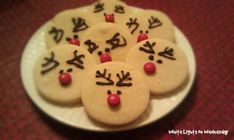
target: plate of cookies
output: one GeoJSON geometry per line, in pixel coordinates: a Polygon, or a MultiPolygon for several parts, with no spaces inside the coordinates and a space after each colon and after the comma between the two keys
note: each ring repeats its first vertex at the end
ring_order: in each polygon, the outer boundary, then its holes
{"type": "Polygon", "coordinates": [[[66,125],[77,128],[86,130],[103,132],[120,131],[138,128],[157,121],[169,113],[178,106],[189,93],[194,81],[196,67],[194,54],[191,45],[181,31],[177,28],[166,14],[158,10],[145,10],[137,7],[129,6],[122,1],[114,0],[100,0],[92,4],[59,12],[49,21],[39,28],[29,40],[24,50],[21,62],[21,73],[23,84],[28,95],[35,105],[50,117],[66,125]]]}

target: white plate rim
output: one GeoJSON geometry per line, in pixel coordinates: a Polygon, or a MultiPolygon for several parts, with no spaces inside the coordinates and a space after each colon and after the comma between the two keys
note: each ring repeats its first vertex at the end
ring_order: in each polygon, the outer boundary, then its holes
{"type": "MultiPolygon", "coordinates": [[[[35,105],[43,112],[48,116],[57,121],[72,127],[90,131],[102,132],[106,132],[121,131],[139,128],[157,121],[164,117],[175,109],[185,98],[189,93],[191,89],[195,79],[196,71],[196,63],[194,53],[191,45],[188,40],[182,32],[175,26],[175,29],[176,39],[181,48],[182,45],[188,48],[182,48],[186,50],[186,54],[189,60],[189,75],[190,77],[187,85],[186,86],[186,93],[177,103],[177,104],[170,108],[170,111],[168,111],[156,119],[151,120],[145,123],[131,127],[121,127],[113,129],[108,128],[108,129],[98,126],[96,129],[83,126],[78,126],[72,123],[70,123],[61,119],[56,116],[51,114],[52,113],[47,111],[42,105],[38,104],[38,101],[34,99],[33,95],[31,94],[32,92],[31,88],[35,88],[35,84],[34,87],[29,87],[28,84],[28,79],[25,77],[30,76],[27,72],[25,72],[26,65],[25,61],[27,61],[27,58],[29,54],[32,50],[32,44],[39,35],[44,36],[44,32],[48,22],[47,22],[36,31],[31,37],[27,43],[22,55],[21,60],[20,71],[21,69],[21,76],[22,82],[28,96],[35,105]],[[179,44],[182,42],[180,42],[182,39],[183,43],[184,44],[179,44]],[[100,128],[100,129],[97,128],[101,127],[100,128]]],[[[42,46],[46,47],[44,42],[40,42],[42,46]]],[[[40,49],[43,50],[43,49],[44,48],[40,49]]]]}

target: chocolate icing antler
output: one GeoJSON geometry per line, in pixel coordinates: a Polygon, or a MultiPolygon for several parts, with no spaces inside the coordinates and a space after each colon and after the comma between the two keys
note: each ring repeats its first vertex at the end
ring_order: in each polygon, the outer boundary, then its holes
{"type": "Polygon", "coordinates": [[[66,61],[67,64],[70,64],[76,66],[77,68],[84,69],[83,62],[84,61],[80,59],[85,58],[85,56],[83,54],[79,55],[77,55],[77,50],[76,50],[72,53],[74,54],[74,58],[66,61]]]}
{"type": "Polygon", "coordinates": [[[154,42],[152,42],[152,44],[148,41],[147,40],[145,44],[142,45],[145,47],[140,47],[139,50],[150,54],[155,54],[155,50],[154,52],[153,48],[154,47],[156,43],[154,42]]]}
{"type": "Polygon", "coordinates": [[[95,83],[98,85],[114,85],[114,81],[109,78],[111,78],[111,74],[109,72],[107,77],[106,73],[107,75],[106,71],[107,71],[105,68],[102,74],[99,70],[97,71],[96,72],[96,78],[102,78],[106,80],[106,82],[102,82],[98,81],[95,83]]]}
{"type": "Polygon", "coordinates": [[[75,33],[86,29],[90,26],[88,26],[83,18],[78,17],[76,18],[72,18],[72,23],[74,24],[73,31],[74,33],[75,31],[75,33]]]}
{"type": "Polygon", "coordinates": [[[54,54],[52,50],[51,55],[51,57],[49,58],[46,57],[43,59],[47,61],[45,63],[41,65],[43,68],[49,65],[52,65],[48,68],[43,70],[41,70],[41,74],[44,74],[52,70],[58,66],[59,64],[59,62],[55,60],[54,59],[54,54]]]}
{"type": "Polygon", "coordinates": [[[89,39],[84,42],[84,44],[88,46],[88,50],[92,55],[93,51],[94,51],[100,46],[96,45],[97,44],[93,42],[89,39]]]}
{"type": "Polygon", "coordinates": [[[130,81],[133,79],[130,77],[130,73],[128,71],[125,75],[123,69],[121,72],[121,76],[118,72],[117,75],[115,76],[117,76],[119,80],[116,84],[116,86],[132,86],[132,83],[131,82],[127,82],[125,81],[130,81]]]}
{"type": "Polygon", "coordinates": [[[137,23],[137,18],[132,19],[134,18],[129,18],[130,21],[125,24],[129,27],[127,28],[131,28],[132,26],[136,26],[132,29],[131,33],[132,35],[135,31],[135,29],[136,31],[139,26],[139,23],[137,23]]]}
{"type": "Polygon", "coordinates": [[[155,28],[162,25],[161,21],[157,18],[152,16],[151,15],[151,19],[148,19],[149,24],[148,29],[149,29],[155,28]]]}
{"type": "Polygon", "coordinates": [[[115,8],[114,12],[122,14],[125,13],[124,7],[120,5],[116,5],[115,8]]]}
{"type": "Polygon", "coordinates": [[[122,36],[121,36],[124,42],[125,43],[120,44],[120,38],[119,40],[120,33],[115,33],[113,37],[111,39],[107,40],[106,39],[106,43],[110,44],[113,46],[111,48],[112,50],[118,47],[126,46],[127,44],[126,39],[122,36]]]}
{"type": "Polygon", "coordinates": [[[173,48],[166,47],[164,50],[164,51],[158,53],[159,56],[165,57],[172,60],[176,60],[176,58],[172,57],[175,55],[173,54],[174,52],[173,48]]]}
{"type": "Polygon", "coordinates": [[[99,2],[95,4],[94,11],[92,12],[96,13],[104,10],[104,3],[101,3],[99,2]]]}
{"type": "Polygon", "coordinates": [[[59,43],[62,39],[64,32],[62,29],[57,29],[56,27],[52,27],[50,31],[49,30],[49,34],[53,34],[53,40],[57,43],[59,43]]]}

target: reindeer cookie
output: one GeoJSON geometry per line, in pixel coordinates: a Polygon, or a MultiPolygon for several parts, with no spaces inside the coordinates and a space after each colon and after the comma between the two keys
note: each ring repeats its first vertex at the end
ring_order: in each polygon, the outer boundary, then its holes
{"type": "Polygon", "coordinates": [[[177,46],[165,40],[157,39],[148,39],[150,40],[145,40],[137,44],[132,48],[128,54],[126,61],[126,62],[134,67],[141,72],[144,76],[149,87],[151,91],[151,94],[156,95],[165,94],[170,92],[176,89],[181,86],[186,79],[188,75],[188,65],[186,57],[182,50],[177,46]]]}
{"type": "Polygon", "coordinates": [[[95,62],[91,55],[83,48],[72,45],[60,45],[48,50],[44,53],[42,55],[38,60],[34,68],[34,80],[37,88],[42,96],[49,100],[57,103],[66,104],[70,104],[75,103],[80,101],[81,88],[81,84],[84,77],[87,72],[92,68],[96,66],[95,62]]]}
{"type": "Polygon", "coordinates": [[[120,24],[125,27],[128,28],[132,35],[133,35],[135,42],[140,42],[140,41],[152,38],[160,38],[173,42],[175,41],[173,24],[167,15],[159,11],[153,10],[134,10],[135,12],[126,16],[125,15],[125,19],[120,21],[120,24]]]}
{"type": "Polygon", "coordinates": [[[102,123],[112,125],[121,125],[129,123],[133,121],[139,117],[143,113],[147,107],[149,102],[149,89],[142,76],[137,70],[130,66],[125,63],[117,62],[111,62],[105,63],[99,65],[91,71],[89,73],[85,79],[84,83],[82,87],[82,92],[81,96],[84,107],[89,116],[94,119],[102,123]]]}
{"type": "Polygon", "coordinates": [[[97,62],[101,63],[113,60],[114,61],[125,61],[128,52],[134,44],[135,44],[131,35],[126,29],[116,24],[110,23],[100,23],[91,27],[82,38],[81,40],[82,44],[82,47],[85,47],[93,56],[97,62]]]}
{"type": "Polygon", "coordinates": [[[96,23],[94,19],[95,18],[87,18],[88,14],[89,15],[87,11],[89,9],[86,7],[82,7],[84,8],[71,9],[63,11],[57,14],[48,24],[47,29],[45,33],[45,39],[47,47],[50,48],[58,44],[71,44],[79,46],[80,44],[80,38],[90,26],[96,23]]]}
{"type": "Polygon", "coordinates": [[[132,11],[130,10],[129,10],[127,5],[123,2],[118,0],[100,0],[94,3],[94,4],[90,6],[89,12],[92,14],[90,18],[96,17],[95,18],[99,23],[102,22],[107,22],[118,23],[122,20],[123,20],[125,16],[129,14],[132,11]]]}

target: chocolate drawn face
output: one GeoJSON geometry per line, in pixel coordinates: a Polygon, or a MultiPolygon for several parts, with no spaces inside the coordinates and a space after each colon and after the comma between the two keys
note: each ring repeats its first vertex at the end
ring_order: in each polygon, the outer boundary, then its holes
{"type": "Polygon", "coordinates": [[[93,15],[94,13],[96,17],[98,15],[101,21],[111,22],[113,23],[118,22],[118,17],[120,17],[124,15],[128,12],[127,5],[124,3],[120,1],[114,1],[103,0],[99,1],[93,4],[92,9],[93,15]]]}
{"type": "Polygon", "coordinates": [[[125,19],[123,19],[120,24],[128,28],[131,33],[134,37],[135,38],[135,42],[139,42],[147,39],[154,38],[162,38],[173,42],[174,40],[174,32],[173,25],[170,19],[163,13],[158,11],[148,10],[139,10],[131,14],[126,15],[125,19]]]}
{"type": "Polygon", "coordinates": [[[123,47],[127,47],[127,42],[124,36],[120,35],[120,33],[116,32],[111,38],[106,40],[103,38],[101,41],[99,40],[92,41],[91,39],[86,40],[84,43],[88,48],[88,50],[91,54],[96,53],[100,58],[100,62],[102,63],[107,62],[112,60],[111,55],[110,56],[111,51],[116,49],[117,48],[123,47]],[[106,47],[102,49],[100,46],[104,46],[106,47]],[[94,42],[99,42],[99,46],[97,43],[94,42]]]}
{"type": "Polygon", "coordinates": [[[150,35],[151,30],[153,30],[157,28],[158,27],[162,26],[162,22],[155,16],[151,16],[147,19],[144,17],[132,17],[128,18],[128,22],[127,20],[126,25],[129,29],[131,33],[131,34],[135,34],[137,37],[137,42],[139,42],[145,40],[149,38],[148,35],[149,33],[150,35]],[[148,21],[148,22],[147,24],[144,20],[148,21]]]}
{"type": "Polygon", "coordinates": [[[83,104],[85,108],[89,113],[89,115],[99,121],[107,123],[108,122],[113,122],[110,124],[121,124],[126,123],[129,119],[130,121],[138,117],[144,110],[148,104],[149,98],[149,90],[143,79],[139,73],[134,69],[125,63],[117,62],[110,62],[106,63],[100,64],[88,74],[87,80],[85,82],[90,84],[84,85],[83,89],[82,100],[83,104]],[[127,116],[129,117],[122,117],[127,116]]]}
{"type": "Polygon", "coordinates": [[[77,101],[80,97],[80,93],[79,91],[81,87],[80,83],[85,75],[86,71],[97,65],[96,64],[91,55],[84,49],[79,47],[79,48],[73,45],[62,45],[53,48],[47,52],[42,55],[39,59],[35,67],[35,81],[38,88],[42,93],[42,95],[56,102],[63,103],[68,103],[76,100],[77,101]]]}
{"type": "MultiPolygon", "coordinates": [[[[101,86],[116,86],[121,89],[121,87],[131,87],[132,85],[131,81],[132,79],[129,72],[127,72],[125,73],[122,69],[121,72],[116,74],[117,78],[118,76],[118,81],[116,81],[116,82],[111,79],[111,73],[107,73],[107,69],[104,69],[103,72],[100,72],[98,69],[96,72],[96,76],[97,82],[96,80],[96,85],[101,86]]],[[[107,102],[111,107],[115,107],[118,106],[121,102],[121,100],[120,96],[122,92],[120,91],[122,90],[117,90],[116,93],[111,92],[111,91],[109,88],[107,91],[108,98],[107,96],[107,102]]]]}
{"type": "Polygon", "coordinates": [[[78,36],[80,37],[88,30],[91,25],[96,24],[95,19],[91,18],[88,18],[92,15],[90,13],[86,12],[85,8],[78,8],[80,9],[76,9],[68,10],[64,11],[58,14],[50,21],[46,34],[46,43],[49,48],[50,48],[58,44],[71,44],[80,46],[79,45],[79,41],[78,36]]]}
{"type": "Polygon", "coordinates": [[[132,36],[122,27],[118,25],[110,23],[100,23],[90,28],[92,29],[88,30],[82,39],[82,46],[86,47],[86,48],[94,57],[98,63],[102,63],[112,61],[112,60],[119,61],[123,61],[126,56],[126,51],[127,51],[132,47],[134,42],[132,36]]]}
{"type": "Polygon", "coordinates": [[[137,69],[144,75],[149,86],[152,92],[152,94],[158,95],[159,94],[164,94],[168,93],[173,90],[174,90],[180,86],[186,78],[188,73],[188,66],[186,57],[179,47],[172,43],[168,41],[159,39],[149,39],[139,43],[130,51],[126,60],[127,63],[130,64],[137,69]],[[156,84],[156,83],[160,83],[161,84],[156,84]]]}
{"type": "MultiPolygon", "coordinates": [[[[65,63],[66,63],[68,67],[66,70],[68,72],[64,72],[64,68],[59,70],[59,75],[57,79],[59,80],[59,82],[62,86],[66,86],[72,83],[72,77],[70,73],[72,73],[73,69],[71,66],[74,66],[79,69],[84,70],[84,63],[83,59],[85,59],[85,58],[84,54],[78,54],[78,51],[76,50],[74,50],[73,55],[74,53],[74,57],[72,58],[68,58],[65,63]]],[[[50,72],[52,72],[56,69],[58,69],[57,67],[63,63],[65,62],[60,62],[55,59],[55,54],[52,50],[51,52],[51,56],[49,57],[44,57],[45,63],[44,61],[41,65],[41,75],[45,75],[50,72]]],[[[56,57],[60,57],[62,56],[58,56],[56,57]]]]}
{"type": "Polygon", "coordinates": [[[143,43],[143,46],[139,47],[139,52],[140,50],[143,54],[144,53],[148,54],[148,58],[150,62],[146,62],[143,67],[146,74],[154,74],[156,71],[156,64],[152,63],[152,61],[154,61],[158,64],[163,64],[163,60],[161,59],[162,57],[167,59],[170,60],[176,60],[176,58],[174,58],[174,52],[173,48],[166,47],[164,50],[159,52],[155,53],[156,42],[154,42],[146,41],[144,45],[143,43]]]}

